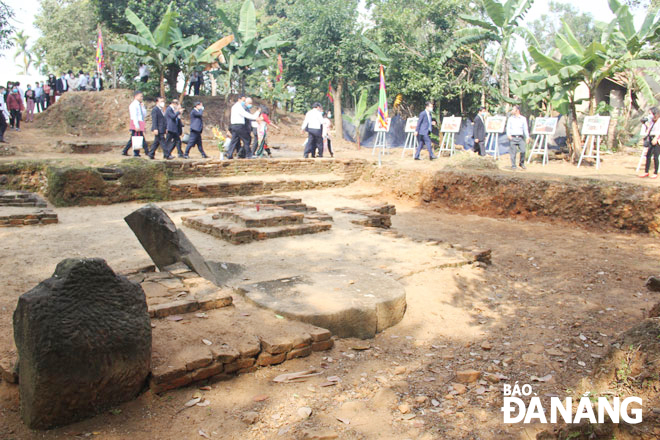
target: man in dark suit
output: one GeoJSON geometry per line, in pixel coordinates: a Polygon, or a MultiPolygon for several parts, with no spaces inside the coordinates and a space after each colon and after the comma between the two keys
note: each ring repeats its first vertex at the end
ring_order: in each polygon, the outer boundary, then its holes
{"type": "Polygon", "coordinates": [[[481,107],[474,121],[473,134],[474,144],[473,151],[477,153],[481,156],[485,156],[485,148],[486,150],[485,140],[487,135],[486,130],[485,123],[485,119],[487,115],[486,107],[481,107]]]}
{"type": "Polygon", "coordinates": [[[101,91],[104,89],[103,84],[103,80],[100,76],[98,72],[93,76],[90,86],[91,85],[93,90],[97,91],[101,91]]]}
{"type": "Polygon", "coordinates": [[[167,130],[167,124],[165,116],[165,100],[163,97],[159,97],[156,106],[151,110],[152,126],[151,128],[155,138],[148,155],[150,159],[154,159],[156,150],[160,146],[163,152],[164,159],[171,159],[167,145],[165,141],[165,137],[167,130]]]}
{"type": "Polygon", "coordinates": [[[430,136],[433,127],[435,123],[432,118],[433,106],[433,102],[427,101],[425,110],[420,113],[415,133],[418,139],[418,146],[415,152],[414,159],[416,160],[420,160],[420,154],[423,146],[427,148],[430,160],[437,159],[433,152],[430,136]]]}
{"type": "Polygon", "coordinates": [[[68,90],[68,82],[66,78],[66,74],[63,73],[61,77],[56,81],[56,91],[58,95],[61,95],[68,90]]]}
{"type": "Polygon", "coordinates": [[[178,100],[174,99],[165,111],[166,129],[167,133],[165,143],[167,150],[164,154],[170,158],[175,146],[177,147],[178,157],[183,158],[183,153],[180,146],[181,139],[180,137],[178,120],[183,110],[180,106],[178,100]]]}
{"type": "Polygon", "coordinates": [[[203,158],[208,158],[203,149],[202,141],[203,121],[202,117],[204,108],[203,104],[200,102],[196,102],[194,107],[190,115],[190,135],[184,156],[185,160],[189,158],[189,153],[192,147],[196,145],[203,158]]]}

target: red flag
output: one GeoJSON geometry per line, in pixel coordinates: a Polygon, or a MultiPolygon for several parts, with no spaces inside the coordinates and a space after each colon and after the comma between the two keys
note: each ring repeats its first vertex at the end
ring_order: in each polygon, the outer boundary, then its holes
{"type": "Polygon", "coordinates": [[[333,86],[332,88],[331,82],[329,82],[328,93],[327,91],[327,96],[329,99],[330,103],[334,103],[334,96],[333,98],[334,93],[333,86]]]}
{"type": "Polygon", "coordinates": [[[281,81],[283,73],[283,63],[281,54],[279,54],[278,57],[278,67],[279,73],[276,78],[276,81],[281,81]]]}

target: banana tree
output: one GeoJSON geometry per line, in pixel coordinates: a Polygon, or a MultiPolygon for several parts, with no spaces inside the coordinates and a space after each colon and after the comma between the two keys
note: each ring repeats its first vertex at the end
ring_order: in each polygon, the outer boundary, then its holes
{"type": "Polygon", "coordinates": [[[125,12],[127,20],[133,25],[137,33],[133,34],[127,33],[123,35],[126,42],[110,45],[110,49],[122,53],[136,55],[154,68],[159,75],[160,95],[165,96],[164,76],[167,66],[176,59],[177,51],[185,49],[195,42],[191,39],[176,45],[173,40],[173,31],[176,27],[174,21],[178,14],[172,10],[171,2],[153,33],[136,14],[128,7],[125,12]]]}
{"type": "Polygon", "coordinates": [[[660,63],[654,59],[656,54],[653,44],[660,40],[660,23],[657,6],[649,9],[639,29],[635,28],[633,16],[627,4],[622,4],[617,0],[609,0],[609,6],[616,18],[612,20],[605,33],[609,41],[607,48],[611,48],[618,60],[618,70],[622,78],[625,78],[627,93],[624,102],[625,107],[624,118],[624,126],[626,126],[631,117],[634,91],[640,92],[649,103],[656,101],[656,97],[651,88],[646,75],[659,79],[654,70],[660,67],[660,63]]]}
{"type": "Polygon", "coordinates": [[[500,82],[500,89],[504,98],[510,98],[510,77],[511,63],[508,58],[515,42],[516,35],[525,37],[530,34],[529,30],[520,24],[535,0],[508,0],[503,3],[493,0],[482,0],[486,14],[486,18],[469,15],[461,15],[460,19],[473,26],[461,29],[456,33],[457,37],[444,53],[444,58],[449,58],[458,48],[480,41],[493,41],[498,43],[498,49],[494,60],[493,71],[497,75],[500,82]]]}
{"type": "Polygon", "coordinates": [[[232,74],[237,74],[239,85],[239,89],[244,92],[245,86],[245,75],[253,71],[267,68],[273,63],[267,51],[273,49],[277,49],[285,44],[278,33],[262,38],[257,37],[256,12],[253,0],[245,0],[241,8],[238,26],[226,16],[222,10],[218,10],[220,18],[225,25],[231,29],[235,41],[225,49],[230,53],[225,64],[227,75],[227,97],[231,91],[232,74]]]}
{"type": "Polygon", "coordinates": [[[376,103],[367,109],[368,90],[363,89],[360,94],[359,100],[354,97],[355,108],[353,117],[348,118],[356,128],[356,138],[358,151],[361,147],[360,138],[360,127],[368,117],[374,114],[378,108],[378,103],[376,103]]]}

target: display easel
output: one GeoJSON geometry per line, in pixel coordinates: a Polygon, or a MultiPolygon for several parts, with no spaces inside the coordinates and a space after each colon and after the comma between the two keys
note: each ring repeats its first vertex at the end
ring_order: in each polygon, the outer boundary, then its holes
{"type": "Polygon", "coordinates": [[[594,115],[596,116],[585,116],[583,124],[582,135],[586,136],[577,167],[579,168],[582,162],[586,158],[591,158],[596,159],[596,169],[599,169],[601,160],[600,157],[600,149],[602,141],[602,138],[608,134],[610,121],[611,117],[607,116],[594,115]]]}
{"type": "Polygon", "coordinates": [[[638,164],[636,168],[636,172],[639,172],[640,169],[644,163],[646,159],[648,151],[648,149],[649,148],[645,147],[642,150],[642,151],[638,164]]]}
{"type": "Polygon", "coordinates": [[[408,132],[407,135],[401,157],[405,157],[405,154],[407,150],[412,150],[414,157],[414,152],[415,152],[418,146],[418,141],[417,137],[414,132],[408,132]]]}
{"type": "Polygon", "coordinates": [[[596,159],[596,169],[599,169],[600,163],[600,148],[602,139],[602,135],[587,135],[585,142],[583,146],[580,158],[577,167],[579,168],[584,158],[592,158],[596,159]]]}
{"type": "Polygon", "coordinates": [[[449,152],[451,158],[455,153],[455,133],[443,133],[443,139],[438,152],[440,154],[443,152],[449,152]]]}
{"type": "Polygon", "coordinates": [[[486,154],[492,153],[495,159],[498,159],[500,155],[499,150],[499,137],[500,133],[488,133],[486,139],[486,154]]]}
{"type": "Polygon", "coordinates": [[[376,133],[376,139],[372,151],[372,155],[375,155],[376,150],[380,148],[379,154],[387,154],[387,146],[386,135],[391,125],[391,118],[387,118],[387,127],[382,127],[378,121],[374,129],[376,133]]]}
{"type": "Polygon", "coordinates": [[[528,156],[527,163],[530,164],[532,159],[534,155],[542,155],[542,163],[544,167],[548,162],[548,149],[549,135],[542,134],[544,135],[536,135],[533,145],[528,156]]]}

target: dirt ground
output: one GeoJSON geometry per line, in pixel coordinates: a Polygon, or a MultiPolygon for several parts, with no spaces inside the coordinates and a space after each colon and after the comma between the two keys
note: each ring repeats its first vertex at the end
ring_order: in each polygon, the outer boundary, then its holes
{"type": "MultiPolygon", "coordinates": [[[[532,383],[539,396],[568,396],[578,387],[581,378],[591,375],[617,335],[641,321],[660,296],[645,289],[644,280],[657,272],[660,249],[657,239],[650,236],[585,230],[577,226],[485,218],[455,213],[389,197],[386,189],[355,185],[351,187],[291,194],[329,213],[336,206],[388,201],[398,206],[392,226],[408,240],[430,241],[470,248],[492,248],[493,265],[432,268],[416,254],[397,255],[399,239],[392,238],[391,248],[380,236],[377,251],[367,245],[373,232],[354,229],[355,237],[342,233],[340,242],[320,244],[349,260],[376,266],[391,264],[420,267],[399,279],[407,293],[408,310],[402,322],[366,342],[339,340],[330,352],[319,353],[238,377],[230,381],[211,384],[210,392],[190,387],[158,395],[147,392],[134,401],[89,420],[47,432],[31,432],[19,418],[17,387],[0,381],[0,440],[93,438],[114,440],[191,439],[288,439],[315,438],[366,439],[530,439],[547,426],[502,424],[502,384],[532,383]],[[324,374],[301,384],[275,384],[270,380],[278,374],[316,368],[324,374]],[[484,373],[480,380],[464,389],[456,383],[456,372],[471,369],[484,373]],[[211,405],[181,410],[195,393],[202,393],[211,405]],[[336,386],[320,387],[332,375],[342,379],[336,386]],[[298,414],[300,408],[311,408],[312,414],[307,419],[298,414]]],[[[5,347],[12,336],[12,315],[18,296],[51,275],[58,261],[67,257],[104,257],[117,272],[147,265],[150,261],[122,219],[141,204],[130,204],[83,208],[57,208],[60,224],[41,227],[0,229],[0,277],[5,281],[0,297],[0,333],[5,347]]],[[[184,231],[207,259],[265,266],[271,258],[286,258],[293,267],[297,261],[310,262],[310,249],[302,237],[277,239],[240,249],[185,227],[184,231]]],[[[98,165],[122,160],[119,152],[73,155],[57,147],[58,141],[71,142],[86,138],[42,128],[37,121],[5,137],[18,153],[0,160],[49,159],[98,165]]],[[[639,151],[605,156],[601,169],[552,160],[545,168],[537,163],[520,172],[551,179],[566,175],[660,186],[660,182],[635,177],[639,151]]],[[[301,157],[303,139],[294,119],[269,135],[276,157],[301,157]]],[[[381,161],[408,169],[442,169],[451,159],[416,162],[396,149],[381,161]]],[[[379,159],[369,148],[357,152],[352,144],[336,142],[336,158],[360,157],[375,162],[379,159]]],[[[129,133],[118,131],[96,135],[94,142],[126,143],[129,133]]],[[[646,424],[638,438],[660,438],[660,426],[646,424]]],[[[660,412],[660,401],[645,401],[645,413],[660,412]]],[[[335,260],[316,257],[319,269],[332,266],[335,260]]],[[[502,172],[510,173],[508,155],[498,161],[502,172]]],[[[207,143],[207,152],[217,156],[217,152],[207,143]]],[[[180,226],[180,215],[172,216],[180,226]]]]}
{"type": "MultiPolygon", "coordinates": [[[[538,394],[565,396],[584,375],[588,375],[616,335],[640,321],[660,296],[643,288],[645,277],[656,272],[660,246],[648,236],[593,232],[571,227],[460,215],[397,201],[398,214],[393,217],[394,228],[408,238],[493,249],[493,264],[485,268],[474,266],[425,270],[400,279],[407,291],[408,310],[402,322],[365,344],[350,340],[338,340],[335,349],[211,385],[212,391],[198,391],[194,386],[157,396],[148,391],[137,400],[90,420],[47,432],[29,432],[19,419],[17,387],[0,383],[0,439],[59,439],[93,437],[103,439],[161,439],[204,438],[199,430],[213,438],[240,439],[303,438],[305,432],[330,431],[345,439],[530,439],[543,427],[501,424],[501,383],[486,381],[472,385],[463,395],[461,387],[453,387],[455,371],[471,369],[500,376],[502,383],[530,383],[530,377],[552,376],[548,381],[534,384],[538,394]],[[298,371],[317,367],[324,375],[300,384],[273,384],[270,379],[281,373],[298,371]],[[202,392],[212,405],[181,410],[195,392],[202,392]],[[335,387],[319,387],[328,375],[342,378],[335,387]],[[297,411],[304,406],[312,409],[312,416],[302,421],[297,411]],[[580,336],[588,337],[587,348],[580,336]]],[[[6,284],[0,299],[0,333],[11,338],[11,316],[17,297],[50,274],[61,257],[102,256],[118,271],[150,263],[147,256],[124,224],[122,217],[140,205],[125,204],[99,207],[57,209],[61,224],[31,229],[5,229],[0,232],[0,275],[6,284]]],[[[295,194],[314,207],[357,200],[365,202],[388,199],[378,188],[353,187],[295,194]]],[[[244,259],[250,253],[186,228],[186,233],[207,258],[228,261],[244,259]]],[[[308,252],[297,245],[302,238],[286,238],[258,244],[261,253],[291,251],[289,258],[308,259],[308,252]]],[[[375,254],[372,261],[358,250],[354,253],[374,265],[383,257],[375,254]]],[[[364,231],[359,241],[367,241],[372,232],[364,231]]]]}

